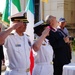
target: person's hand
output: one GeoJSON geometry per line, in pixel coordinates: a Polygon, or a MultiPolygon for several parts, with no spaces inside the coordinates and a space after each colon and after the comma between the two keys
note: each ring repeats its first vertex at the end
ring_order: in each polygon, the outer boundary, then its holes
{"type": "Polygon", "coordinates": [[[5,60],[3,58],[2,63],[4,66],[5,64],[5,60]]]}
{"type": "Polygon", "coordinates": [[[46,27],[44,31],[43,30],[42,35],[46,36],[45,37],[49,35],[50,29],[49,27],[46,27]]]}
{"type": "Polygon", "coordinates": [[[69,37],[65,37],[64,39],[65,43],[70,43],[69,37]]]}
{"type": "Polygon", "coordinates": [[[23,24],[23,22],[19,22],[15,23],[12,23],[11,26],[13,29],[16,29],[22,26],[23,24]]]}

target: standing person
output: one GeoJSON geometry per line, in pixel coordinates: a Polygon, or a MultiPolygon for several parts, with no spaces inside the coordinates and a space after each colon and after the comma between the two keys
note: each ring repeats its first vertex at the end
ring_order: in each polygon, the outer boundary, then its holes
{"type": "Polygon", "coordinates": [[[66,22],[65,18],[60,18],[58,22],[59,24],[58,29],[62,29],[60,30],[64,32],[63,33],[67,36],[68,36],[71,41],[74,40],[74,37],[70,36],[68,30],[65,26],[66,26],[66,22]]]}
{"type": "Polygon", "coordinates": [[[69,34],[68,29],[64,26],[66,26],[66,22],[65,18],[60,18],[58,22],[59,24],[59,29],[60,27],[62,31],[68,36],[69,36],[69,34]]]}
{"type": "Polygon", "coordinates": [[[36,23],[34,27],[34,33],[36,34],[36,38],[33,46],[35,50],[36,51],[36,55],[34,57],[34,64],[35,62],[33,71],[32,75],[53,75],[53,62],[52,64],[53,56],[53,51],[52,46],[51,46],[46,38],[47,35],[48,37],[50,29],[48,28],[46,28],[49,24],[44,23],[43,21],[40,21],[36,23]],[[35,46],[36,47],[34,47],[34,46],[35,46]]]}
{"type": "Polygon", "coordinates": [[[50,24],[50,33],[48,34],[50,34],[47,38],[52,46],[54,51],[54,58],[53,59],[54,63],[53,67],[54,65],[54,75],[62,75],[63,67],[63,65],[68,64],[71,62],[71,53],[69,43],[69,38],[68,37],[64,37],[61,32],[58,31],[57,28],[58,27],[58,23],[55,16],[49,15],[48,15],[45,20],[46,20],[46,22],[50,24]]]}
{"type": "Polygon", "coordinates": [[[14,23],[20,24],[20,27],[19,27],[11,34],[5,39],[5,41],[4,45],[7,50],[8,57],[9,63],[6,70],[5,75],[30,75],[29,66],[30,68],[30,62],[29,58],[30,54],[29,56],[30,52],[31,44],[29,39],[28,36],[23,32],[25,32],[28,21],[26,15],[26,13],[24,13],[20,12],[20,13],[15,14],[10,17],[11,21],[14,23]]]}
{"type": "Polygon", "coordinates": [[[71,41],[75,39],[74,38],[70,36],[68,30],[65,26],[66,26],[66,22],[65,18],[60,18],[58,22],[59,23],[58,30],[62,33],[64,37],[69,37],[70,42],[69,43],[70,47],[70,51],[72,51],[71,48],[71,41]]]}
{"type": "MultiPolygon", "coordinates": [[[[4,46],[0,45],[0,75],[1,75],[1,70],[2,62],[4,65],[4,58],[3,47],[4,46]]],[[[1,33],[2,25],[2,24],[0,24],[0,31],[1,33]]]]}

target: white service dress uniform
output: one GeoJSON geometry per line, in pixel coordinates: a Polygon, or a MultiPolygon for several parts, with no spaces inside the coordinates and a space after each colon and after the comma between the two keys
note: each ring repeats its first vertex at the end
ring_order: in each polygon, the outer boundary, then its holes
{"type": "Polygon", "coordinates": [[[35,60],[35,65],[34,66],[32,75],[53,75],[53,61],[52,63],[53,57],[53,49],[51,45],[49,43],[47,39],[46,38],[44,42],[43,40],[42,46],[41,44],[40,50],[37,51],[37,53],[35,53],[34,58],[35,58],[34,62],[35,60]]]}
{"type": "Polygon", "coordinates": [[[4,46],[6,47],[8,56],[9,64],[5,73],[5,75],[30,75],[29,69],[30,63],[29,57],[30,55],[30,51],[31,45],[30,47],[30,42],[27,35],[25,33],[23,36],[19,36],[16,32],[13,34],[8,36],[5,41],[4,46]]]}

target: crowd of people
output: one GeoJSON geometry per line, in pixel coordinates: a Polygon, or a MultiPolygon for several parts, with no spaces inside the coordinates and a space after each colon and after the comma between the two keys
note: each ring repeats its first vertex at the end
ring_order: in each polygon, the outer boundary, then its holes
{"type": "MultiPolygon", "coordinates": [[[[72,63],[71,62],[71,52],[69,36],[68,30],[65,28],[66,22],[65,18],[60,18],[59,21],[57,21],[55,16],[49,15],[45,18],[45,21],[42,20],[42,21],[37,22],[34,26],[34,31],[35,37],[33,45],[30,40],[28,35],[25,33],[24,32],[26,31],[27,23],[29,23],[29,21],[28,21],[26,16],[26,12],[22,13],[22,12],[18,13],[17,13],[9,17],[11,18],[9,18],[12,22],[11,27],[10,27],[4,31],[1,31],[0,34],[0,46],[1,50],[0,51],[0,55],[1,55],[3,50],[2,47],[3,44],[6,49],[8,57],[9,63],[6,70],[5,75],[30,75],[30,63],[31,63],[30,58],[30,51],[32,50],[34,57],[34,64],[33,62],[34,66],[33,69],[31,73],[32,73],[31,75],[62,75],[63,70],[63,66],[66,64],[72,63]],[[14,29],[15,31],[12,33],[11,33],[14,29]]],[[[4,61],[4,57],[5,56],[0,56],[0,71],[1,69],[1,65],[3,59],[4,61]]]]}

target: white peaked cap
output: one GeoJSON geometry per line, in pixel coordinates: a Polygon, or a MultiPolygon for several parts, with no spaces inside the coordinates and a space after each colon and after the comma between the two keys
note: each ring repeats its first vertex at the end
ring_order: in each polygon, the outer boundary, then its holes
{"type": "Polygon", "coordinates": [[[36,27],[44,23],[44,21],[42,20],[34,24],[34,27],[36,27]]]}
{"type": "Polygon", "coordinates": [[[8,17],[9,21],[12,17],[14,17],[24,16],[25,11],[23,11],[12,15],[8,17]]]}

